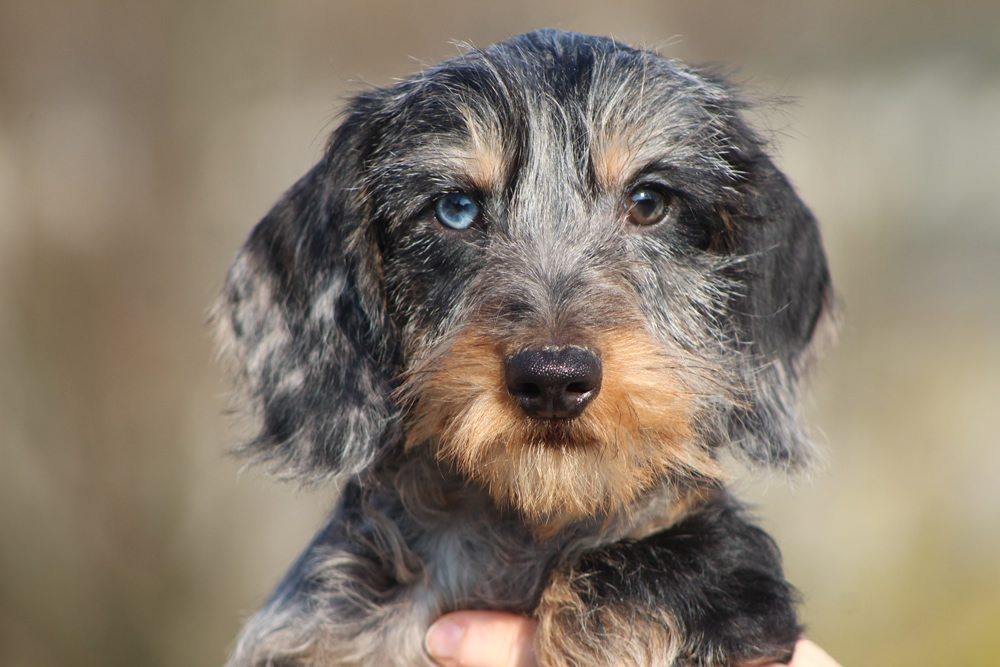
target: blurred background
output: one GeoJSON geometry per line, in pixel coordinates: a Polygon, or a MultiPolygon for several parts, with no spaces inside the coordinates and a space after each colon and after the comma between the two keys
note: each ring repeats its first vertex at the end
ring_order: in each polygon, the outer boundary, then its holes
{"type": "Polygon", "coordinates": [[[611,36],[698,64],[727,63],[761,104],[756,114],[783,166],[822,222],[845,316],[840,341],[815,376],[807,407],[827,463],[807,479],[740,482],[784,550],[789,578],[802,589],[810,634],[846,665],[996,665],[1000,620],[1000,449],[995,427],[1000,400],[1000,4],[989,0],[670,1],[664,0],[354,1],[170,0],[1,0],[0,5],[0,664],[10,667],[221,665],[245,615],[256,609],[332,503],[332,489],[296,490],[224,455],[248,430],[224,415],[228,382],[217,365],[205,317],[236,247],[279,195],[318,158],[344,98],[365,84],[383,85],[460,51],[452,39],[481,46],[547,26],[611,36]]]}

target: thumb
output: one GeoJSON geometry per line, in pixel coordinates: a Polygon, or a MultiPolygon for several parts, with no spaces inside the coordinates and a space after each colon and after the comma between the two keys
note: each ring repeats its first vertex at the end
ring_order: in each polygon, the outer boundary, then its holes
{"type": "Polygon", "coordinates": [[[461,611],[445,615],[433,624],[425,636],[425,648],[432,658],[444,667],[535,667],[533,644],[536,622],[528,618],[511,614],[489,611],[461,611]]]}

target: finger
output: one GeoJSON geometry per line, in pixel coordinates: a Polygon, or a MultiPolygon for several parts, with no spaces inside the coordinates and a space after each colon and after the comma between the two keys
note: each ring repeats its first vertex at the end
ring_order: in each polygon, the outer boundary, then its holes
{"type": "Polygon", "coordinates": [[[795,651],[792,661],[786,666],[780,665],[776,663],[767,665],[763,667],[840,667],[840,665],[824,651],[811,641],[806,639],[801,639],[796,645],[795,651]]]}
{"type": "Polygon", "coordinates": [[[425,635],[425,649],[443,667],[535,667],[533,644],[536,622],[530,619],[512,614],[487,611],[460,611],[444,616],[434,623],[425,635]]]}
{"type": "Polygon", "coordinates": [[[817,645],[806,639],[802,639],[797,643],[795,653],[790,667],[841,667],[838,663],[817,645]]]}

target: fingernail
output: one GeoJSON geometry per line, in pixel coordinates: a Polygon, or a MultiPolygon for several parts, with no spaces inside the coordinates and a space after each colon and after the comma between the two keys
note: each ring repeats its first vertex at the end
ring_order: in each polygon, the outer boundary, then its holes
{"type": "Polygon", "coordinates": [[[457,655],[460,643],[465,630],[462,626],[450,621],[442,620],[432,625],[425,636],[425,647],[429,654],[438,661],[449,659],[457,655]]]}

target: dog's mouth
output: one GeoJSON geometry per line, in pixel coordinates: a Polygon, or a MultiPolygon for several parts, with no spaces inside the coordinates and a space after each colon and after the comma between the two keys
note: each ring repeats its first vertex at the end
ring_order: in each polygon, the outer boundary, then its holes
{"type": "Polygon", "coordinates": [[[516,442],[506,441],[503,446],[511,451],[527,448],[539,448],[557,451],[569,455],[588,451],[597,452],[607,449],[608,443],[602,441],[585,425],[583,420],[578,418],[543,420],[528,418],[522,432],[518,434],[516,442]]]}

